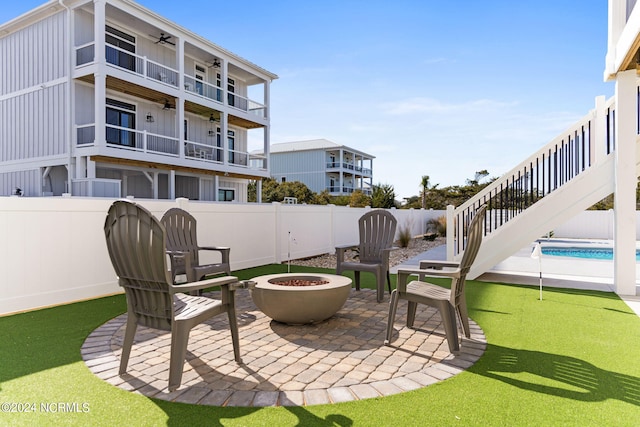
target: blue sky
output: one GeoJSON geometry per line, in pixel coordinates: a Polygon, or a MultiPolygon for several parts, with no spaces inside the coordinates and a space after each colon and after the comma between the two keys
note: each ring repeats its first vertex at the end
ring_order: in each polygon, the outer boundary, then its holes
{"type": "MultiPolygon", "coordinates": [[[[271,143],[308,139],[325,138],[374,155],[374,182],[393,185],[397,199],[419,194],[421,177],[427,174],[438,186],[461,185],[478,171],[486,168],[492,176],[500,176],[531,154],[593,108],[596,95],[612,96],[614,84],[602,82],[607,41],[607,0],[540,0],[535,2],[395,0],[259,1],[230,2],[139,0],[143,6],[280,76],[271,86],[271,143]]],[[[5,22],[39,5],[42,1],[26,0],[2,4],[0,22],[5,22]]]]}

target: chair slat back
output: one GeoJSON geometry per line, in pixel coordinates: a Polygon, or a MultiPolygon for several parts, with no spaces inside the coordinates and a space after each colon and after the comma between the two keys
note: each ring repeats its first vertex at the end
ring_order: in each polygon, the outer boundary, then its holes
{"type": "Polygon", "coordinates": [[[374,210],[363,215],[359,220],[359,254],[360,262],[369,263],[377,263],[382,261],[382,250],[393,246],[397,222],[394,216],[389,212],[382,210],[374,210]]]}
{"type": "Polygon", "coordinates": [[[164,330],[171,330],[173,299],[169,292],[168,284],[170,280],[165,255],[165,231],[159,221],[146,209],[134,203],[126,201],[116,201],[110,207],[104,225],[104,231],[109,255],[120,284],[125,290],[129,310],[138,314],[138,324],[164,330]]]}
{"type": "Polygon", "coordinates": [[[484,222],[486,210],[486,204],[476,210],[468,228],[466,246],[460,264],[461,276],[456,283],[451,285],[455,288],[452,294],[457,299],[464,291],[464,286],[467,274],[471,268],[479,250],[484,233],[484,222]]]}
{"type": "Polygon", "coordinates": [[[196,230],[197,226],[197,221],[191,214],[184,210],[179,208],[170,208],[163,216],[161,221],[165,228],[167,233],[167,239],[166,243],[168,251],[176,251],[189,252],[191,261],[193,265],[199,265],[199,255],[196,230]]]}

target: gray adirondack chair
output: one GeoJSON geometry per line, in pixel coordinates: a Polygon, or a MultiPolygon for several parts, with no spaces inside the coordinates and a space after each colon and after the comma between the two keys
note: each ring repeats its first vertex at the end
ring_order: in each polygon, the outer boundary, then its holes
{"type": "Polygon", "coordinates": [[[226,275],[230,275],[230,265],[229,261],[230,251],[229,247],[199,246],[197,240],[197,221],[191,214],[184,210],[179,208],[170,208],[163,216],[161,221],[165,228],[167,233],[167,249],[172,253],[189,253],[190,267],[188,269],[182,257],[171,257],[172,263],[172,277],[174,281],[177,274],[186,274],[188,282],[199,280],[208,275],[224,273],[226,275]],[[200,250],[216,251],[220,253],[221,259],[220,263],[215,263],[200,265],[199,254],[200,250]]]}
{"type": "Polygon", "coordinates": [[[397,221],[391,213],[383,210],[374,210],[363,215],[359,220],[359,245],[344,245],[336,247],[337,264],[336,271],[339,276],[344,271],[354,271],[356,290],[360,290],[360,272],[369,272],[374,274],[376,278],[377,296],[377,301],[382,302],[384,294],[384,282],[386,277],[390,293],[391,289],[389,270],[389,255],[392,250],[397,249],[393,245],[397,221]],[[345,261],[345,254],[347,250],[358,250],[359,261],[345,261]]]}
{"type": "Polygon", "coordinates": [[[175,286],[167,265],[165,243],[165,230],[161,223],[148,211],[135,203],[126,201],[116,201],[110,206],[104,226],[104,231],[109,255],[118,278],[119,284],[125,291],[127,303],[127,320],[119,373],[125,374],[136,331],[138,325],[171,332],[171,346],[168,388],[171,392],[180,386],[190,330],[197,325],[214,316],[226,313],[228,317],[233,344],[235,362],[241,363],[237,322],[235,313],[234,286],[238,281],[237,277],[227,276],[175,286]],[[184,293],[199,290],[219,285],[221,289],[221,299],[189,295],[184,293]]]}
{"type": "Polygon", "coordinates": [[[408,300],[407,327],[412,328],[414,323],[418,303],[436,307],[439,311],[444,324],[450,352],[459,351],[459,341],[456,314],[460,319],[465,336],[470,338],[470,330],[465,295],[464,291],[466,276],[472,266],[481,244],[484,232],[484,223],[486,204],[476,210],[468,228],[466,249],[460,262],[435,261],[421,261],[418,269],[399,269],[396,289],[392,292],[390,304],[385,345],[389,345],[391,341],[398,300],[408,300]],[[445,277],[451,279],[451,288],[449,289],[423,281],[428,277],[445,277]],[[414,280],[407,284],[408,278],[413,275],[417,275],[419,280],[414,280]]]}

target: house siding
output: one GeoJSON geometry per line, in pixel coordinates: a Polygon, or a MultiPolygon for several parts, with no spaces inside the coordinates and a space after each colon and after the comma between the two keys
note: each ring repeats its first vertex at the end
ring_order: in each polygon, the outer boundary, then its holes
{"type": "Polygon", "coordinates": [[[66,25],[65,13],[57,13],[34,24],[0,39],[0,57],[12,59],[7,63],[3,63],[0,78],[0,96],[9,94],[46,83],[64,77],[68,72],[68,45],[65,41],[66,25]]]}
{"type": "Polygon", "coordinates": [[[0,173],[0,194],[8,194],[6,195],[14,194],[16,187],[21,189],[24,196],[39,196],[41,187],[40,180],[40,169],[33,169],[35,170],[30,170],[2,173],[0,173]]]}
{"type": "Polygon", "coordinates": [[[299,181],[305,184],[311,191],[318,192],[322,192],[326,187],[325,178],[326,166],[325,151],[306,151],[287,153],[271,153],[271,169],[276,180],[280,181],[282,177],[286,177],[286,181],[299,181]]]}
{"type": "Polygon", "coordinates": [[[64,115],[67,98],[66,83],[63,83],[33,91],[9,98],[0,100],[0,121],[3,125],[0,129],[0,162],[11,161],[50,156],[60,155],[68,152],[68,138],[64,115]]]}

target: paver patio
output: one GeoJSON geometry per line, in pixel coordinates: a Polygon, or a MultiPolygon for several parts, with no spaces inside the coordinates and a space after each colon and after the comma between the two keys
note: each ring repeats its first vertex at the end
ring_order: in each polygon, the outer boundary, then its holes
{"type": "Polygon", "coordinates": [[[471,320],[471,339],[462,338],[460,352],[455,355],[449,352],[439,312],[431,307],[418,312],[413,330],[405,327],[407,303],[399,305],[391,346],[383,346],[388,310],[388,294],[384,303],[377,303],[374,290],[352,291],[344,307],[333,318],[315,325],[292,326],[273,321],[255,307],[248,291],[236,291],[236,300],[243,364],[239,365],[234,362],[228,322],[223,316],[218,316],[194,328],[191,333],[181,388],[171,393],[167,389],[170,343],[170,333],[139,327],[126,374],[119,377],[118,370],[127,314],[114,318],[92,332],[82,346],[82,356],[89,369],[100,378],[120,388],[163,400],[215,406],[300,406],[343,402],[390,395],[428,386],[457,374],[474,364],[484,352],[486,345],[484,333],[476,323],[471,320]]]}

